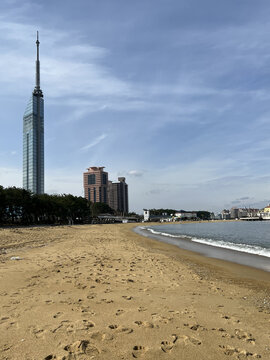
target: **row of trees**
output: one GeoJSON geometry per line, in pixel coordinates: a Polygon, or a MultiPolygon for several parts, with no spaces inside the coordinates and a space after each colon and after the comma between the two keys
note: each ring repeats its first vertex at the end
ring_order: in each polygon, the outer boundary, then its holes
{"type": "Polygon", "coordinates": [[[108,212],[112,213],[113,211],[108,205],[100,203],[91,203],[82,197],[77,197],[69,194],[57,195],[50,195],[46,194],[38,195],[23,189],[14,187],[4,188],[0,185],[0,224],[39,224],[57,224],[80,223],[87,221],[87,220],[104,212],[108,212]]]}

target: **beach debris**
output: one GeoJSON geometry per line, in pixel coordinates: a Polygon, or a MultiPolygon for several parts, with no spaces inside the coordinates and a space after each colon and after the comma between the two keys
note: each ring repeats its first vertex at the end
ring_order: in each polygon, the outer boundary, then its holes
{"type": "Polygon", "coordinates": [[[13,256],[9,259],[12,260],[21,260],[24,259],[18,256],[13,256]]]}

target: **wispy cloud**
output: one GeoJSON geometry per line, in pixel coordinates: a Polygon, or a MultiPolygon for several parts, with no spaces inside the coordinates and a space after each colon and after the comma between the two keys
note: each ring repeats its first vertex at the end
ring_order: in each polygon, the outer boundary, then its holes
{"type": "MultiPolygon", "coordinates": [[[[70,96],[74,99],[77,96],[90,96],[94,98],[102,96],[130,96],[131,92],[128,83],[112,74],[111,70],[105,65],[100,63],[109,53],[107,49],[100,47],[82,43],[78,35],[74,32],[57,31],[40,28],[41,76],[42,87],[46,92],[46,96],[54,98],[59,97],[70,96]],[[69,41],[64,41],[64,39],[69,39],[69,41]],[[74,44],[70,42],[71,38],[74,44]]],[[[34,38],[36,31],[36,26],[15,22],[9,22],[0,19],[0,35],[2,55],[0,61],[0,69],[1,81],[9,84],[18,83],[19,79],[24,80],[24,84],[30,85],[33,80],[34,60],[34,38]]],[[[17,88],[13,87],[13,95],[17,88]]]]}
{"type": "Polygon", "coordinates": [[[93,147],[97,145],[105,139],[108,135],[107,134],[103,134],[99,136],[90,143],[87,145],[86,145],[79,150],[83,151],[86,151],[93,147]]]}
{"type": "Polygon", "coordinates": [[[137,170],[131,170],[126,173],[131,176],[139,177],[143,176],[143,171],[137,170]]]}

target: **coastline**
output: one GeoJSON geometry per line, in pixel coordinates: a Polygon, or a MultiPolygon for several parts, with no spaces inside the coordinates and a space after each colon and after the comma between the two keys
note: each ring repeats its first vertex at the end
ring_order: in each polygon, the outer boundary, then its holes
{"type": "Polygon", "coordinates": [[[270,272],[270,258],[265,256],[253,254],[245,252],[217,246],[196,242],[191,241],[184,237],[181,237],[181,235],[172,237],[161,234],[153,233],[147,230],[147,226],[159,226],[156,224],[152,223],[146,226],[139,226],[134,228],[134,232],[135,232],[143,236],[152,238],[169,244],[174,245],[182,249],[188,250],[209,258],[213,258],[239,264],[244,265],[255,268],[265,271],[270,272]]]}
{"type": "Polygon", "coordinates": [[[270,273],[254,268],[204,256],[149,238],[143,237],[133,232],[134,224],[67,226],[56,228],[0,229],[0,247],[12,241],[14,245],[8,249],[6,254],[0,255],[0,291],[1,307],[0,330],[0,359],[131,359],[135,358],[150,359],[211,359],[215,360],[244,358],[253,359],[257,358],[268,359],[270,354],[269,342],[270,298],[270,273]],[[18,261],[10,260],[12,256],[18,256],[22,259],[18,261]]]}

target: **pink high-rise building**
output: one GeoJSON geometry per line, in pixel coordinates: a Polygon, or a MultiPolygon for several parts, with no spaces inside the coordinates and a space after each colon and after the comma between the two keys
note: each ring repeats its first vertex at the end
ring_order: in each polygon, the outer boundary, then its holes
{"type": "Polygon", "coordinates": [[[108,204],[108,173],[104,171],[104,167],[89,167],[87,173],[86,171],[83,175],[84,183],[84,195],[86,199],[94,203],[96,202],[100,202],[108,204]]]}
{"type": "Polygon", "coordinates": [[[104,171],[104,167],[89,167],[86,172],[83,173],[84,190],[84,194],[85,198],[93,203],[100,202],[107,204],[114,210],[118,213],[127,214],[129,210],[128,197],[128,186],[125,181],[125,177],[119,177],[117,182],[113,182],[108,180],[108,173],[104,171]]]}

